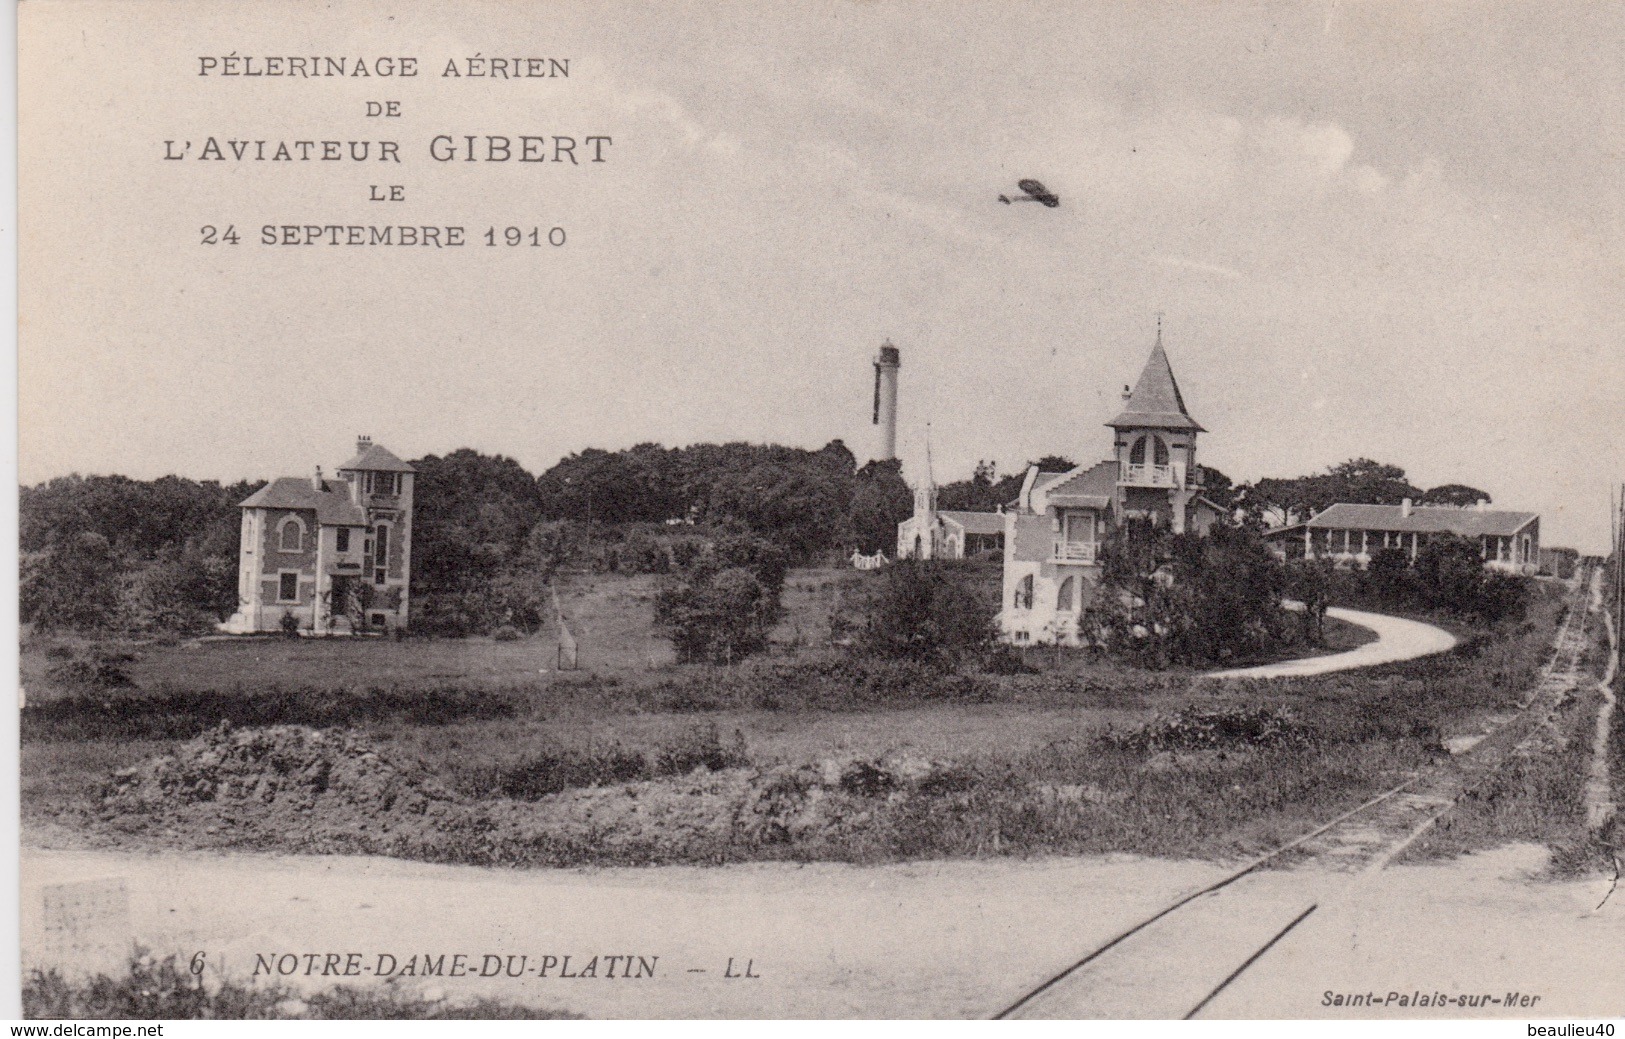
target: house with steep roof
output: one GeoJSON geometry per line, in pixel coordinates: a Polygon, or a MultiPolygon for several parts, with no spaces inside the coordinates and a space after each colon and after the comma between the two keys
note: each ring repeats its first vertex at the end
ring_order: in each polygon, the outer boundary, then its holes
{"type": "Polygon", "coordinates": [[[1540,569],[1541,555],[1539,517],[1536,513],[1487,509],[1482,503],[1471,506],[1414,505],[1408,498],[1399,505],[1337,503],[1303,523],[1269,532],[1264,536],[1275,552],[1285,558],[1331,559],[1336,565],[1364,567],[1375,553],[1387,549],[1403,551],[1412,562],[1428,540],[1443,535],[1455,535],[1476,543],[1487,568],[1532,575],[1540,569]]]}
{"type": "Polygon", "coordinates": [[[241,503],[242,517],[239,565],[239,608],[220,628],[234,634],[281,631],[289,616],[302,632],[323,635],[403,628],[408,625],[414,468],[368,437],[360,437],[353,457],[338,468],[336,479],[325,479],[318,467],[312,477],[281,477],[270,482],[241,503]]]}
{"type": "Polygon", "coordinates": [[[1077,644],[1084,614],[1094,606],[1101,574],[1100,547],[1112,529],[1132,519],[1142,519],[1175,532],[1205,532],[1225,517],[1225,511],[1201,495],[1201,471],[1196,462],[1196,436],[1205,430],[1190,416],[1163,346],[1160,333],[1136,384],[1125,393],[1123,410],[1106,425],[1113,430],[1113,458],[1060,474],[1028,468],[1017,500],[1005,513],[1005,558],[1000,626],[1006,639],[1019,644],[1050,642],[1077,644]]]}

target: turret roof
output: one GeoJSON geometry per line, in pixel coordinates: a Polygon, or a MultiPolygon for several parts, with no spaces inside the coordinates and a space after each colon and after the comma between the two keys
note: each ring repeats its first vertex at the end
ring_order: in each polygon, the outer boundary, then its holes
{"type": "Polygon", "coordinates": [[[351,470],[395,472],[415,472],[415,468],[400,459],[381,445],[371,443],[350,460],[339,467],[341,471],[351,470]]]}
{"type": "Polygon", "coordinates": [[[1106,425],[1116,428],[1151,428],[1205,431],[1188,413],[1159,335],[1152,352],[1121,413],[1106,425]]]}

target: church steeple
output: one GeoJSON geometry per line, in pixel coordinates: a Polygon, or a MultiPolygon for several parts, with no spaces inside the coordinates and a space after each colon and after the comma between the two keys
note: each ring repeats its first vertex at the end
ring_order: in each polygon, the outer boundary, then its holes
{"type": "Polygon", "coordinates": [[[937,510],[937,486],[934,479],[934,469],[932,458],[930,423],[926,423],[926,475],[924,481],[915,489],[915,503],[916,515],[925,518],[928,526],[934,530],[937,510]]]}

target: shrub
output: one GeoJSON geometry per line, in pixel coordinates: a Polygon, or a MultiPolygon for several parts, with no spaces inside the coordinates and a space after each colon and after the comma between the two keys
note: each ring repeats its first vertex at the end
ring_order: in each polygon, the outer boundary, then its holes
{"type": "Polygon", "coordinates": [[[770,630],[782,615],[780,592],[783,582],[783,553],[759,538],[720,538],[718,545],[682,574],[665,581],[655,599],[656,620],[670,638],[680,661],[729,663],[766,649],[770,630]],[[723,562],[738,563],[754,558],[756,570],[741,565],[721,566],[723,562]]]}
{"type": "Polygon", "coordinates": [[[722,534],[713,542],[708,563],[702,558],[700,566],[709,566],[718,570],[736,568],[748,570],[775,599],[780,595],[789,566],[789,559],[785,550],[773,542],[749,533],[722,534]]]}
{"type": "Polygon", "coordinates": [[[1452,535],[1432,535],[1422,544],[1413,563],[1405,551],[1387,548],[1374,553],[1365,570],[1334,575],[1330,596],[1341,602],[1387,612],[1439,612],[1488,624],[1519,620],[1525,615],[1530,601],[1530,582],[1526,578],[1485,568],[1476,541],[1452,535]]]}
{"type": "Polygon", "coordinates": [[[1242,747],[1259,747],[1308,742],[1311,732],[1283,708],[1225,706],[1190,709],[1157,719],[1125,732],[1108,731],[1100,740],[1108,745],[1138,753],[1212,750],[1242,747]]]}
{"type": "Polygon", "coordinates": [[[671,567],[671,555],[660,541],[641,530],[632,530],[619,549],[619,568],[628,573],[659,574],[670,572],[671,567]]]}
{"type": "Polygon", "coordinates": [[[513,626],[508,624],[504,624],[496,628],[492,634],[493,639],[497,641],[515,641],[522,638],[521,632],[513,626]]]}
{"type": "Polygon", "coordinates": [[[230,979],[205,981],[182,966],[174,955],[157,958],[137,947],[121,975],[100,974],[82,981],[65,979],[57,970],[33,970],[22,985],[23,1018],[35,1020],[138,1020],[193,1019],[239,1020],[300,1018],[353,1021],[375,1019],[531,1019],[570,1017],[574,1015],[508,1004],[485,996],[464,1004],[428,999],[387,986],[359,989],[342,986],[314,994],[298,994],[279,985],[244,985],[230,979]]]}
{"type": "Polygon", "coordinates": [[[749,765],[743,733],[737,729],[728,743],[724,744],[716,725],[712,723],[694,728],[674,740],[663,745],[654,752],[650,772],[654,775],[684,775],[702,766],[712,771],[749,765]]]}
{"type": "Polygon", "coordinates": [[[208,630],[212,623],[224,619],[236,608],[238,600],[236,561],[235,557],[209,556],[189,545],[179,549],[167,549],[154,561],[136,573],[126,598],[131,627],[156,634],[192,634],[208,630]]]}
{"type": "Polygon", "coordinates": [[[1286,588],[1286,571],[1268,554],[1256,532],[1241,528],[1216,527],[1207,535],[1175,534],[1142,521],[1132,521],[1113,532],[1103,549],[1100,606],[1094,613],[1092,637],[1112,653],[1153,665],[1222,663],[1277,652],[1292,640],[1279,603],[1286,588]]]}
{"type": "Polygon", "coordinates": [[[279,627],[282,634],[289,638],[297,638],[299,634],[299,621],[296,615],[289,611],[284,611],[279,621],[279,627]]]}
{"type": "Polygon", "coordinates": [[[538,575],[529,573],[513,573],[500,575],[481,586],[471,586],[455,590],[420,593],[415,600],[413,627],[424,633],[457,638],[480,634],[493,634],[504,625],[514,628],[521,634],[534,634],[545,623],[549,607],[544,585],[538,575]]]}
{"type": "Polygon", "coordinates": [[[134,659],[132,655],[97,650],[93,652],[90,659],[70,659],[51,665],[46,672],[48,679],[55,683],[69,688],[92,689],[116,689],[133,687],[134,683],[123,665],[134,659]]]}
{"type": "Polygon", "coordinates": [[[777,621],[781,609],[776,595],[771,595],[750,571],[734,567],[712,574],[700,574],[665,586],[657,597],[656,616],[664,625],[681,661],[703,661],[729,663],[765,649],[772,624],[777,621]]]}
{"type": "Polygon", "coordinates": [[[933,560],[901,560],[882,571],[881,586],[871,601],[863,644],[872,654],[946,665],[988,650],[996,642],[995,615],[997,606],[978,593],[962,565],[933,560]]]}
{"type": "Polygon", "coordinates": [[[507,718],[515,716],[521,701],[520,693],[467,686],[339,688],[327,687],[172,690],[115,690],[103,685],[82,687],[67,695],[31,702],[21,721],[23,740],[188,739],[224,721],[240,726],[299,725],[326,727],[394,721],[411,725],[444,725],[456,720],[507,718]]]}

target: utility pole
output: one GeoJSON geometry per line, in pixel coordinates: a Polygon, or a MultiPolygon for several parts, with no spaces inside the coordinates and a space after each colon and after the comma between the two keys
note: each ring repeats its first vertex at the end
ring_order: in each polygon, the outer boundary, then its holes
{"type": "Polygon", "coordinates": [[[1613,495],[1611,487],[1611,501],[1614,505],[1611,517],[1612,537],[1612,550],[1614,570],[1614,595],[1615,601],[1614,616],[1616,625],[1625,625],[1625,483],[1621,483],[1617,498],[1613,495]]]}

